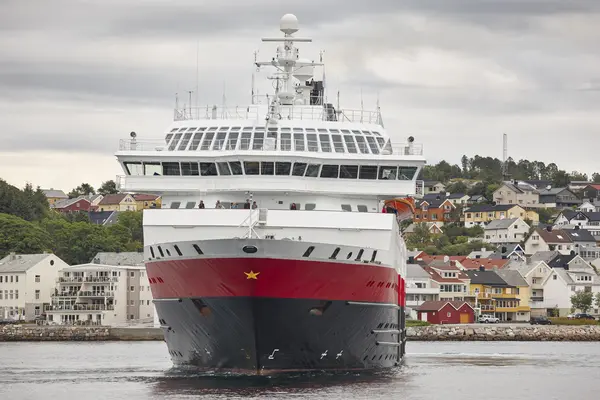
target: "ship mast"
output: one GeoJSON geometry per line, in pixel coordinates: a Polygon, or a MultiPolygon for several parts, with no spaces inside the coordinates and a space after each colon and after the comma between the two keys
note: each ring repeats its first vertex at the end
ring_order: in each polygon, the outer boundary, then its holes
{"type": "Polygon", "coordinates": [[[312,42],[312,39],[295,37],[293,34],[299,30],[299,25],[296,16],[292,14],[285,14],[280,21],[280,31],[284,33],[284,37],[272,37],[262,38],[262,42],[274,42],[283,43],[283,46],[278,46],[276,56],[269,61],[255,61],[256,67],[267,66],[273,66],[276,70],[274,75],[267,78],[276,81],[275,88],[275,95],[272,99],[269,105],[269,110],[266,118],[267,123],[276,124],[281,117],[280,112],[281,106],[292,106],[295,104],[304,104],[306,100],[301,96],[303,83],[302,79],[312,77],[315,66],[323,66],[323,64],[300,59],[298,48],[294,46],[294,42],[312,42]],[[302,82],[297,88],[293,86],[293,77],[302,82]]]}

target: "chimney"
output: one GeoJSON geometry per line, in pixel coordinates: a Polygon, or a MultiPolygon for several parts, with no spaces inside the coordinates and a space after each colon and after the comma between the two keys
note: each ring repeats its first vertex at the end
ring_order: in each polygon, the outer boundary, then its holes
{"type": "Polygon", "coordinates": [[[553,226],[549,225],[547,227],[546,225],[546,229],[548,232],[552,232],[552,227],[553,226]]]}
{"type": "Polygon", "coordinates": [[[16,260],[16,253],[14,252],[10,252],[9,255],[9,260],[11,261],[16,260]]]}
{"type": "Polygon", "coordinates": [[[507,251],[507,247],[503,246],[501,249],[501,251],[502,253],[506,253],[507,251]]]}
{"type": "Polygon", "coordinates": [[[485,267],[482,265],[479,266],[479,271],[485,271],[485,267]]]}
{"type": "Polygon", "coordinates": [[[409,264],[414,264],[414,256],[409,256],[408,261],[409,264]]]}

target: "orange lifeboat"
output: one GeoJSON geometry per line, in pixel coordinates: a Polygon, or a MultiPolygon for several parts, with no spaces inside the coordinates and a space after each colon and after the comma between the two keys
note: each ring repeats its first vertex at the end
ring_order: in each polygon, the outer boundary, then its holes
{"type": "Polygon", "coordinates": [[[402,221],[408,219],[412,219],[416,209],[415,206],[415,202],[414,198],[410,197],[404,198],[398,198],[386,200],[384,202],[384,207],[389,210],[390,210],[396,214],[398,221],[402,221]]]}

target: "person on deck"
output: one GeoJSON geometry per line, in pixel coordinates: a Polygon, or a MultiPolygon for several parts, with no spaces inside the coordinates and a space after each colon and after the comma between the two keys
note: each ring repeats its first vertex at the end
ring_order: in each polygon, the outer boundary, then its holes
{"type": "Polygon", "coordinates": [[[205,205],[203,201],[204,200],[200,200],[198,207],[200,209],[205,209],[205,205]]]}

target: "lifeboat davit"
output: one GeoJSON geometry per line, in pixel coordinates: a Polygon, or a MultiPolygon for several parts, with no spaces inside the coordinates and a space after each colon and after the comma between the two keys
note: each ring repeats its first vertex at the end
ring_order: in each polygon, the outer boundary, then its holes
{"type": "Polygon", "coordinates": [[[384,207],[390,212],[396,213],[398,221],[402,221],[408,219],[412,219],[416,209],[415,206],[415,202],[414,198],[410,197],[404,198],[398,198],[386,200],[384,202],[384,207]]]}

